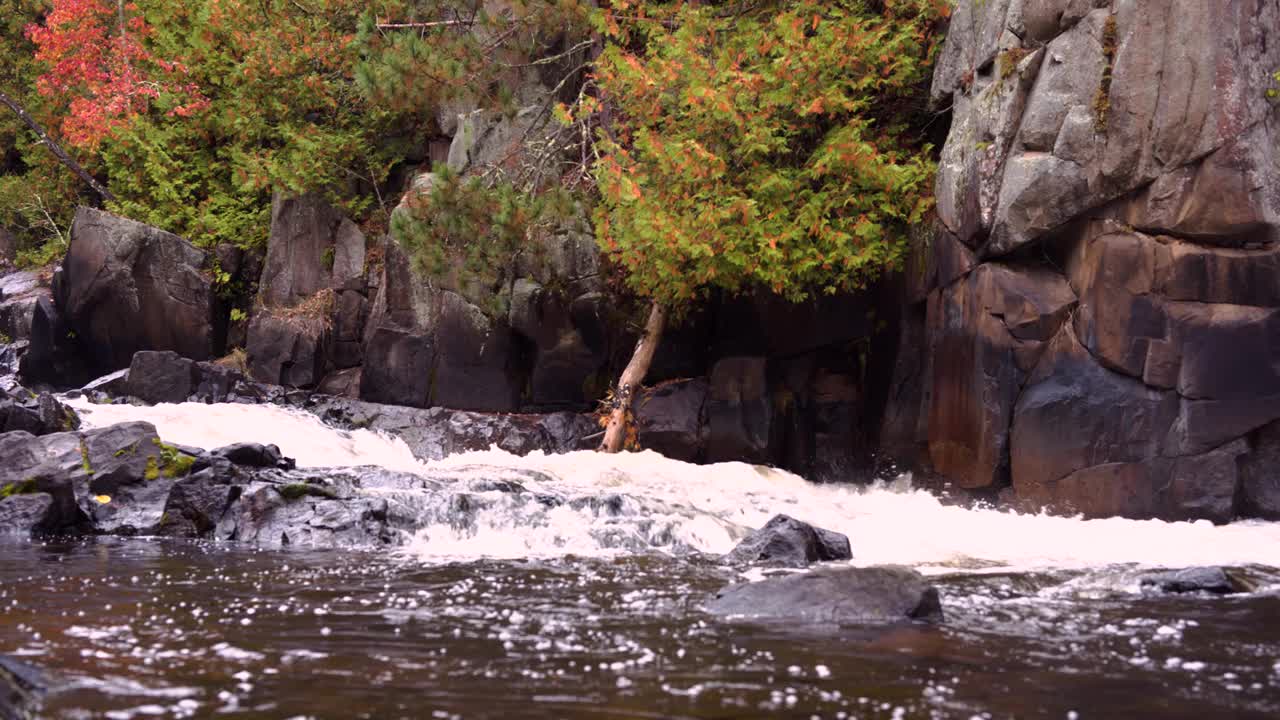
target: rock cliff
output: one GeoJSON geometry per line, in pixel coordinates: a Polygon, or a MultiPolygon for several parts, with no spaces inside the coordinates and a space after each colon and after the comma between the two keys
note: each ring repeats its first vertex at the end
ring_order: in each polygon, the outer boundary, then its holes
{"type": "Polygon", "coordinates": [[[1280,122],[1274,97],[1280,60],[1280,4],[1270,0],[1191,1],[990,0],[958,4],[933,82],[932,101],[953,117],[936,181],[939,233],[930,246],[915,299],[924,307],[925,392],[922,421],[904,432],[923,430],[928,460],[936,471],[963,488],[1003,493],[1006,499],[1090,515],[1225,520],[1242,513],[1279,517],[1276,472],[1253,473],[1257,458],[1276,455],[1274,423],[1280,414],[1280,122]]]}

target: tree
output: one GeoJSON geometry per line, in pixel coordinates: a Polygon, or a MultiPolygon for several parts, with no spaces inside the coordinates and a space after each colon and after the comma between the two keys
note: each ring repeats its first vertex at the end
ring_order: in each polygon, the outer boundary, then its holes
{"type": "Polygon", "coordinates": [[[597,80],[615,115],[608,134],[601,137],[595,173],[601,197],[595,220],[601,249],[625,272],[629,288],[652,303],[645,329],[615,391],[601,449],[615,453],[624,443],[632,398],[646,374],[668,317],[705,297],[713,288],[735,293],[758,286],[792,299],[860,288],[886,268],[898,267],[904,257],[906,228],[921,221],[931,206],[930,187],[934,169],[929,150],[909,128],[923,110],[923,97],[948,6],[942,0],[800,0],[723,4],[618,1],[602,15],[610,43],[596,67],[597,80]]]}

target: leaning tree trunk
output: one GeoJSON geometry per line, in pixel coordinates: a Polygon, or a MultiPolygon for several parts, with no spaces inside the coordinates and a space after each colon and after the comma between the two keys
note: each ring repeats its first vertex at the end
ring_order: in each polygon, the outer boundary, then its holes
{"type": "Polygon", "coordinates": [[[4,104],[18,116],[36,135],[39,139],[64,165],[78,176],[106,201],[115,201],[114,196],[91,175],[56,142],[48,134],[45,129],[16,101],[0,90],[0,104],[4,104]]]}
{"type": "Polygon", "coordinates": [[[625,445],[630,411],[633,399],[649,369],[664,330],[667,311],[661,304],[654,302],[651,307],[650,313],[643,333],[638,341],[630,361],[621,376],[615,393],[609,418],[599,450],[610,453],[619,452],[625,445]]]}

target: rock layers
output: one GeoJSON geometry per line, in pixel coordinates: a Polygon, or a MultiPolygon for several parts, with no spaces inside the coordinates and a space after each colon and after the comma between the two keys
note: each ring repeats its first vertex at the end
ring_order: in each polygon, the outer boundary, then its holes
{"type": "Polygon", "coordinates": [[[1243,513],[1275,517],[1275,469],[1262,471],[1254,458],[1275,455],[1275,434],[1265,428],[1280,416],[1280,121],[1271,93],[1280,64],[1280,7],[1274,2],[996,0],[958,5],[933,82],[933,101],[953,115],[937,178],[939,237],[930,245],[924,343],[928,354],[927,457],[935,470],[963,488],[1005,492],[1025,504],[1087,514],[1225,521],[1243,513]]]}

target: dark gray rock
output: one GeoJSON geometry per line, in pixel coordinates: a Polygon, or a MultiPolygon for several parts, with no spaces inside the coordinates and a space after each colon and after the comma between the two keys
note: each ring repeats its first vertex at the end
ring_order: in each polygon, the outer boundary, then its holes
{"type": "Polygon", "coordinates": [[[210,455],[224,458],[233,464],[250,467],[292,469],[295,465],[295,461],[291,458],[285,458],[278,447],[272,444],[266,445],[255,443],[238,443],[209,451],[210,455]]]}
{"type": "Polygon", "coordinates": [[[147,423],[127,423],[81,432],[65,432],[36,437],[22,431],[0,434],[0,488],[7,488],[10,497],[0,501],[0,507],[23,495],[46,494],[52,501],[40,523],[19,531],[58,532],[89,530],[102,533],[131,534],[150,531],[159,522],[167,494],[175,479],[189,471],[192,459],[160,441],[153,426],[147,423]]]}
{"type": "Polygon", "coordinates": [[[298,197],[285,197],[277,193],[272,202],[272,223],[268,249],[260,281],[260,296],[268,308],[284,308],[291,307],[327,288],[343,288],[346,283],[363,275],[366,244],[365,237],[351,221],[317,195],[309,194],[298,197]]]}
{"type": "Polygon", "coordinates": [[[30,340],[26,351],[20,359],[19,376],[27,383],[45,383],[62,387],[81,385],[92,376],[86,367],[86,363],[72,332],[50,298],[40,297],[33,309],[30,327],[30,340]]]}
{"type": "Polygon", "coordinates": [[[254,316],[249,328],[247,349],[249,372],[254,379],[266,383],[298,388],[315,386],[323,377],[330,334],[326,319],[321,317],[291,316],[264,310],[254,316]]]}
{"type": "Polygon", "coordinates": [[[220,354],[215,326],[220,307],[210,280],[203,271],[206,265],[206,254],[175,235],[97,210],[80,207],[75,216],[68,253],[54,287],[58,307],[82,347],[93,369],[102,374],[128,366],[135,352],[142,350],[172,350],[189,359],[206,360],[220,354]]]}
{"type": "Polygon", "coordinates": [[[654,450],[668,457],[689,462],[697,462],[703,457],[707,439],[703,411],[708,393],[708,382],[703,379],[668,382],[645,390],[635,404],[634,410],[641,448],[654,450]]]}
{"type": "Polygon", "coordinates": [[[719,617],[734,620],[815,624],[878,624],[912,620],[942,620],[942,610],[938,592],[916,571],[901,567],[825,567],[809,571],[768,578],[762,581],[731,585],[722,590],[706,606],[707,611],[719,617]]]}
{"type": "Polygon", "coordinates": [[[1140,579],[1140,585],[1144,588],[1150,588],[1167,593],[1207,593],[1219,595],[1246,592],[1253,590],[1251,584],[1220,567],[1195,567],[1190,568],[1146,575],[1140,579]]]}
{"type": "Polygon", "coordinates": [[[1280,421],[1275,421],[1254,432],[1249,439],[1249,453],[1240,461],[1242,513],[1248,516],[1280,521],[1280,421]]]}
{"type": "Polygon", "coordinates": [[[196,371],[194,362],[171,351],[140,351],[134,355],[130,365],[125,388],[126,393],[150,404],[161,403],[180,403],[186,401],[194,392],[196,371]]]}
{"type": "Polygon", "coordinates": [[[777,515],[762,527],[748,535],[729,553],[722,558],[725,563],[735,565],[758,565],[772,567],[806,567],[812,563],[852,559],[852,554],[848,537],[840,533],[815,527],[785,515],[777,515]]]}
{"type": "Polygon", "coordinates": [[[325,395],[355,399],[359,398],[363,371],[361,367],[353,367],[331,372],[317,385],[316,392],[325,395]]]}
{"type": "Polygon", "coordinates": [[[360,382],[360,398],[369,402],[420,407],[426,407],[431,388],[432,369],[435,362],[434,346],[428,336],[383,326],[373,333],[365,352],[365,359],[360,382]]]}
{"type": "Polygon", "coordinates": [[[766,377],[766,359],[762,357],[730,357],[719,360],[711,371],[708,397],[705,408],[708,426],[708,435],[706,461],[710,462],[739,461],[754,463],[767,463],[771,457],[771,445],[774,415],[766,377]]]}
{"type": "MultiPolygon", "coordinates": [[[[39,273],[32,271],[18,271],[0,275],[0,334],[12,339],[25,339],[30,337],[34,309],[40,299],[52,297],[46,283],[42,282],[39,273]]],[[[0,261],[0,273],[4,264],[0,261]]]]}
{"type": "Polygon", "coordinates": [[[76,412],[48,393],[36,394],[24,388],[17,387],[10,391],[0,390],[0,433],[16,431],[22,431],[38,436],[78,429],[80,425],[80,420],[76,412]]]}

